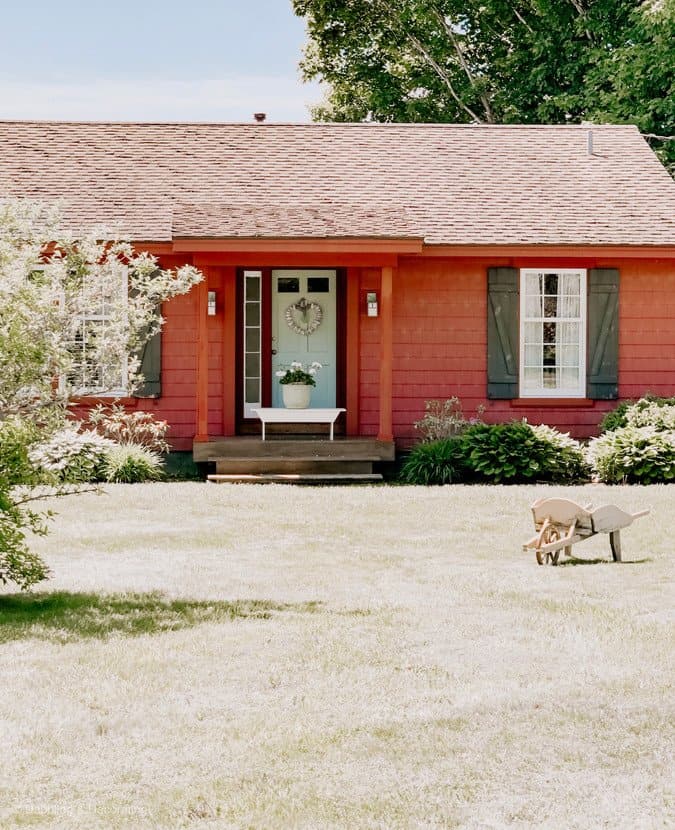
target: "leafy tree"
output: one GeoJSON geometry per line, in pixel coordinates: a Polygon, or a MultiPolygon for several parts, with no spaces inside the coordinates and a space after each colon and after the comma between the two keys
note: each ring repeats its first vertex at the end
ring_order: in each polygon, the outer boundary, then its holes
{"type": "Polygon", "coordinates": [[[47,577],[47,568],[27,546],[27,533],[44,533],[46,515],[35,512],[30,505],[45,494],[20,488],[41,482],[30,461],[29,447],[64,426],[69,398],[75,393],[106,392],[124,385],[127,395],[143,381],[137,351],[163,324],[156,311],[159,303],[186,292],[203,277],[190,265],[171,272],[159,268],[154,256],[135,252],[129,243],[100,233],[74,239],[61,231],[57,210],[37,203],[15,200],[0,205],[0,583],[14,582],[24,589],[47,577]]]}
{"type": "MultiPolygon", "coordinates": [[[[397,0],[293,0],[294,12],[306,19],[309,39],[301,66],[306,78],[324,80],[329,87],[326,99],[313,113],[317,120],[364,121],[515,123],[568,123],[584,119],[636,123],[645,132],[661,135],[675,134],[674,54],[675,0],[639,4],[632,0],[397,0]]],[[[660,145],[667,161],[675,159],[672,142],[660,145]]]]}

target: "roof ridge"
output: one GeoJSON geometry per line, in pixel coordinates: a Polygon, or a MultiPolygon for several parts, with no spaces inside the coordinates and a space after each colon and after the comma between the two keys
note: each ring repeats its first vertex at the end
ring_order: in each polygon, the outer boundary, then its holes
{"type": "Polygon", "coordinates": [[[636,124],[585,123],[577,124],[521,124],[430,122],[305,122],[268,121],[261,123],[253,121],[186,121],[160,120],[142,121],[132,120],[22,119],[0,118],[0,124],[7,125],[111,126],[137,126],[141,127],[162,126],[198,127],[247,127],[261,129],[284,127],[293,128],[347,128],[388,129],[399,128],[423,130],[427,129],[532,130],[585,130],[590,129],[639,130],[636,124]]]}

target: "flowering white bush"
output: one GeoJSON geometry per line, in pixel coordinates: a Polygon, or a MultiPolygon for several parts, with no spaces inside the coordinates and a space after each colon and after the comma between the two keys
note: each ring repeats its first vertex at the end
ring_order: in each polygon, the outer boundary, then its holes
{"type": "MultiPolygon", "coordinates": [[[[97,477],[101,446],[98,435],[81,437],[71,428],[58,435],[66,420],[66,405],[72,393],[120,391],[130,394],[143,382],[137,352],[160,329],[163,321],[158,313],[159,304],[189,290],[204,277],[190,265],[173,271],[160,269],[153,255],[136,252],[130,243],[99,229],[77,239],[63,231],[56,206],[10,198],[0,204],[0,422],[16,417],[35,424],[42,431],[57,433],[52,444],[43,444],[35,458],[62,481],[87,480],[97,477]]],[[[13,489],[19,478],[15,469],[0,468],[0,582],[12,581],[24,589],[48,576],[48,568],[27,548],[27,532],[46,533],[44,518],[29,507],[37,495],[22,496],[13,489]]],[[[18,462],[26,457],[19,447],[11,454],[18,462]]]]}
{"type": "Polygon", "coordinates": [[[142,383],[137,351],[163,325],[157,311],[159,303],[190,290],[203,276],[190,265],[171,271],[159,269],[155,256],[134,251],[132,245],[100,230],[77,240],[62,231],[55,208],[36,203],[16,200],[0,204],[0,417],[60,405],[74,392],[87,393],[87,380],[92,380],[93,391],[99,393],[120,387],[120,367],[125,367],[125,392],[130,393],[142,383]],[[87,378],[87,368],[96,367],[96,378],[87,378]],[[86,361],[82,361],[82,343],[86,341],[86,361]]]}
{"type": "Polygon", "coordinates": [[[76,426],[69,426],[56,433],[47,441],[31,448],[28,455],[34,465],[48,473],[52,473],[58,481],[72,483],[98,481],[103,479],[103,464],[107,451],[115,446],[115,442],[96,433],[87,431],[79,432],[76,426]]]}
{"type": "Polygon", "coordinates": [[[275,374],[279,381],[282,385],[295,383],[316,386],[315,376],[320,369],[323,368],[321,363],[314,361],[306,367],[303,363],[297,361],[293,361],[288,368],[278,370],[275,374]]]}
{"type": "Polygon", "coordinates": [[[114,405],[110,407],[99,405],[90,411],[88,417],[88,424],[97,432],[121,445],[134,445],[143,447],[157,453],[168,453],[170,448],[165,437],[169,427],[167,421],[157,419],[152,413],[140,411],[128,412],[121,405],[114,405]]]}

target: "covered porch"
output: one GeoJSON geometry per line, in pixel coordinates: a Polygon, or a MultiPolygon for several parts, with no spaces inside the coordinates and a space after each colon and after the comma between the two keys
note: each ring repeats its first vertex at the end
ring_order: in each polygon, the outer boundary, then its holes
{"type": "MultiPolygon", "coordinates": [[[[254,251],[244,247],[244,241],[229,241],[225,252],[221,241],[187,241],[193,264],[204,272],[205,279],[196,289],[196,340],[195,431],[192,447],[195,460],[214,462],[217,475],[316,473],[336,472],[371,475],[373,463],[394,460],[395,450],[392,417],[393,381],[393,307],[399,255],[419,253],[420,240],[383,239],[351,240],[258,240],[254,251]],[[269,430],[267,442],[260,439],[260,421],[250,415],[252,406],[246,403],[246,379],[242,374],[247,355],[242,351],[246,334],[243,317],[247,310],[241,287],[247,276],[274,268],[273,275],[288,269],[331,269],[338,275],[342,292],[337,313],[337,392],[334,404],[345,410],[336,425],[335,442],[328,442],[326,425],[316,425],[306,434],[294,424],[278,424],[269,430]],[[375,314],[367,305],[376,296],[375,314]],[[214,372],[214,356],[220,368],[214,372]]],[[[265,334],[265,309],[261,310],[261,375],[272,376],[273,339],[265,334]]],[[[264,388],[258,406],[276,406],[264,388]]],[[[174,255],[182,242],[173,240],[174,255]]]]}

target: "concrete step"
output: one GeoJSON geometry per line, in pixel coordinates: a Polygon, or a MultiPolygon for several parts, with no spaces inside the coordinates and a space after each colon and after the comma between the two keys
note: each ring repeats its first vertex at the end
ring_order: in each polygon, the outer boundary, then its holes
{"type": "Polygon", "coordinates": [[[313,474],[305,473],[260,473],[256,474],[218,474],[208,475],[207,480],[211,483],[276,483],[299,484],[308,484],[369,483],[382,481],[382,476],[378,474],[348,473],[317,473],[313,474]]]}

